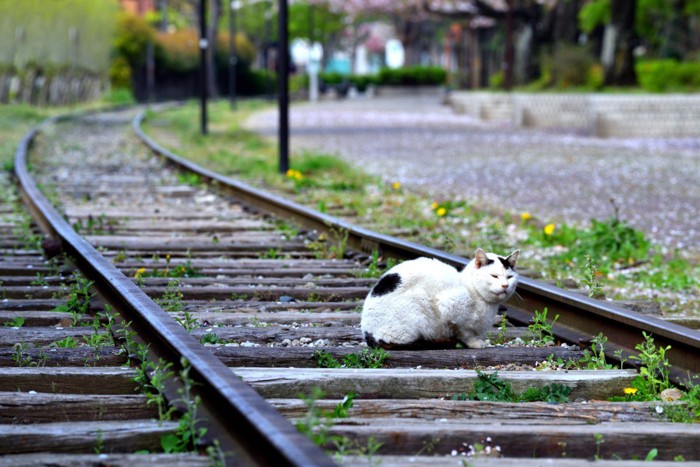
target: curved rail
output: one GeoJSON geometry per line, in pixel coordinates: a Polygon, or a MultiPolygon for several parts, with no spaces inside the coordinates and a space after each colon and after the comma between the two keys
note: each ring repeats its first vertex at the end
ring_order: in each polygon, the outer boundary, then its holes
{"type": "MultiPolygon", "coordinates": [[[[510,298],[508,314],[509,318],[524,323],[530,322],[536,311],[547,308],[550,316],[560,315],[553,329],[558,338],[586,346],[593,337],[602,331],[608,339],[606,352],[609,358],[616,358],[613,352],[621,351],[620,355],[625,359],[637,354],[634,347],[644,341],[642,332],[653,332],[656,344],[664,347],[670,345],[671,349],[666,355],[672,366],[671,375],[673,381],[679,383],[691,376],[700,374],[700,332],[672,323],[623,308],[612,303],[589,298],[583,295],[561,289],[531,278],[521,277],[518,287],[518,294],[522,300],[510,298]]],[[[401,259],[410,259],[422,256],[432,257],[459,268],[463,267],[469,262],[465,258],[372,231],[254,188],[246,184],[206,169],[173,153],[146,135],[141,127],[146,113],[142,112],[133,120],[133,127],[136,134],[151,150],[179,168],[194,172],[204,179],[215,183],[243,202],[320,231],[341,230],[348,233],[348,245],[365,252],[376,250],[385,255],[401,259]]]]}
{"type": "MultiPolygon", "coordinates": [[[[202,399],[203,420],[215,421],[207,424],[208,436],[218,440],[225,452],[233,453],[235,465],[264,465],[329,466],[334,464],[327,456],[247,385],[239,380],[233,372],[205,349],[137,286],[77,233],[51,205],[38,188],[27,169],[28,151],[39,130],[39,126],[26,134],[18,146],[15,158],[15,171],[22,196],[43,231],[62,245],[63,250],[73,257],[81,271],[93,281],[100,293],[117,308],[139,333],[140,337],[150,344],[150,350],[157,357],[176,364],[183,358],[189,362],[191,376],[202,399]]],[[[54,122],[59,118],[53,118],[43,124],[54,122]]],[[[174,395],[176,391],[172,387],[170,393],[174,395]]]]}

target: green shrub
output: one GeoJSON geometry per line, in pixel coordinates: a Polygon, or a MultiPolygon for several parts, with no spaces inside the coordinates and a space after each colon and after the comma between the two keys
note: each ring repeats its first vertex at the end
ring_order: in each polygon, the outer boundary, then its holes
{"type": "Polygon", "coordinates": [[[304,73],[302,74],[296,74],[290,75],[289,80],[289,91],[294,93],[295,92],[306,91],[309,87],[309,76],[304,73]]]}
{"type": "Polygon", "coordinates": [[[319,74],[319,79],[328,85],[334,85],[343,83],[347,79],[345,75],[337,72],[324,72],[319,74]]]}
{"type": "Polygon", "coordinates": [[[531,240],[546,246],[560,245],[567,249],[556,256],[567,264],[573,261],[583,265],[586,256],[596,259],[602,271],[606,271],[614,264],[632,264],[637,261],[645,260],[649,257],[651,242],[645,237],[644,233],[631,227],[624,221],[615,216],[603,221],[592,219],[590,228],[581,229],[565,224],[559,226],[549,225],[542,231],[534,231],[531,240]]]}
{"type": "Polygon", "coordinates": [[[349,76],[350,83],[360,92],[365,92],[369,85],[376,83],[377,79],[371,75],[353,75],[349,76]]]}
{"type": "Polygon", "coordinates": [[[198,67],[200,51],[198,45],[198,34],[192,29],[186,29],[168,33],[157,33],[156,66],[160,69],[177,72],[184,72],[194,70],[198,67]]]}
{"type": "MultiPolygon", "coordinates": [[[[167,33],[157,31],[151,27],[145,19],[124,13],[120,18],[114,48],[114,56],[111,67],[110,74],[112,85],[118,89],[132,86],[132,75],[143,72],[148,44],[154,43],[156,78],[159,84],[173,79],[174,82],[198,72],[200,61],[200,51],[198,45],[198,33],[193,29],[183,29],[167,33]]],[[[275,81],[274,74],[264,71],[250,69],[250,64],[255,54],[254,47],[244,35],[238,34],[236,38],[236,53],[238,60],[236,71],[237,87],[240,94],[247,95],[261,94],[275,89],[275,81]]],[[[229,46],[229,32],[222,32],[217,38],[214,59],[218,81],[223,92],[228,92],[229,46]]]]}
{"type": "Polygon", "coordinates": [[[583,87],[600,87],[603,83],[603,78],[602,73],[595,73],[596,61],[594,57],[584,47],[574,46],[558,46],[554,52],[551,64],[551,69],[553,85],[558,88],[583,87]]]}
{"type": "Polygon", "coordinates": [[[130,66],[126,58],[122,56],[119,56],[114,59],[111,64],[109,74],[110,83],[116,88],[126,88],[131,86],[132,78],[132,74],[130,66]]]}
{"type": "Polygon", "coordinates": [[[241,72],[242,79],[237,85],[238,92],[245,95],[255,95],[266,94],[269,92],[274,92],[277,88],[277,82],[275,73],[270,72],[266,70],[254,69],[247,68],[241,72]]]}
{"type": "Polygon", "coordinates": [[[136,67],[145,63],[147,43],[155,41],[155,33],[146,20],[138,16],[124,13],[119,18],[116,37],[114,43],[114,49],[117,57],[123,57],[129,64],[132,70],[136,67]]]}
{"type": "Polygon", "coordinates": [[[680,62],[668,59],[669,60],[651,60],[638,62],[636,68],[639,82],[642,88],[648,91],[653,92],[686,91],[697,91],[700,87],[700,62],[680,62]]]}
{"type": "Polygon", "coordinates": [[[409,86],[430,85],[440,85],[445,83],[447,75],[446,71],[440,67],[434,66],[411,66],[402,68],[394,69],[385,68],[381,70],[378,76],[378,84],[383,85],[409,86]]]}
{"type": "MultiPolygon", "coordinates": [[[[235,53],[240,63],[250,64],[254,60],[256,52],[254,46],[244,34],[238,33],[235,40],[235,53]]],[[[228,31],[223,31],[218,34],[216,42],[216,61],[228,67],[229,59],[229,35],[228,31]]]]}
{"type": "Polygon", "coordinates": [[[103,96],[104,102],[115,105],[130,104],[135,102],[134,96],[129,88],[120,87],[118,88],[114,88],[107,94],[103,96]]]}
{"type": "Polygon", "coordinates": [[[502,89],[505,76],[505,75],[503,71],[498,71],[500,72],[493,73],[489,78],[489,88],[492,89],[502,89]]]}

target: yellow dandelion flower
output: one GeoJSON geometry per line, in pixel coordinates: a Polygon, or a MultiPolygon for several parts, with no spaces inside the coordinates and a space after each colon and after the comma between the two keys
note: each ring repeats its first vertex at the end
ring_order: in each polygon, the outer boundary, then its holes
{"type": "Polygon", "coordinates": [[[556,228],[557,227],[553,224],[549,224],[545,226],[543,230],[545,235],[549,236],[552,235],[556,228]]]}
{"type": "Polygon", "coordinates": [[[528,212],[523,212],[521,215],[521,220],[524,222],[526,222],[532,218],[532,215],[528,212]]]}
{"type": "Polygon", "coordinates": [[[430,204],[432,210],[436,210],[438,208],[439,204],[436,202],[432,202],[431,205],[430,204]]]}
{"type": "Polygon", "coordinates": [[[629,395],[633,395],[637,393],[638,391],[638,389],[637,388],[627,387],[623,389],[624,394],[629,395]]]}
{"type": "Polygon", "coordinates": [[[300,171],[293,169],[288,169],[286,173],[286,177],[291,178],[298,181],[302,179],[303,177],[302,173],[300,171]]]}
{"type": "Polygon", "coordinates": [[[146,272],[146,268],[142,268],[144,267],[137,269],[134,274],[134,277],[137,278],[141,278],[142,275],[146,272]]]}
{"type": "Polygon", "coordinates": [[[395,190],[399,190],[401,187],[401,183],[399,182],[395,182],[392,184],[392,188],[395,190]]]}
{"type": "Polygon", "coordinates": [[[447,212],[446,208],[442,207],[441,207],[437,209],[436,214],[440,217],[441,217],[445,216],[447,212]]]}

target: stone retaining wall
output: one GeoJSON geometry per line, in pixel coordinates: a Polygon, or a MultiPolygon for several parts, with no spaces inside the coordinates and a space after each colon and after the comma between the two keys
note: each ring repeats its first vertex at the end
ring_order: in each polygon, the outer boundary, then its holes
{"type": "Polygon", "coordinates": [[[44,106],[50,106],[67,105],[94,100],[98,98],[109,89],[109,80],[95,75],[85,74],[63,74],[48,76],[31,71],[19,75],[12,73],[0,73],[0,104],[21,103],[44,106]]]}
{"type": "Polygon", "coordinates": [[[473,116],[483,120],[507,123],[524,127],[569,129],[603,137],[700,137],[700,94],[642,95],[572,94],[539,94],[474,92],[458,91],[450,93],[449,102],[455,111],[473,116]]]}
{"type": "Polygon", "coordinates": [[[444,98],[446,91],[444,86],[431,86],[427,85],[423,86],[401,86],[381,85],[373,86],[374,90],[374,95],[385,97],[404,97],[409,96],[432,97],[444,98]]]}

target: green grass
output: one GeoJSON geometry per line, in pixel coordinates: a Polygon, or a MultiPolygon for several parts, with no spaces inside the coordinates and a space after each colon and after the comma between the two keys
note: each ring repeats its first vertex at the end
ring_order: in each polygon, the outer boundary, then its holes
{"type": "Polygon", "coordinates": [[[244,101],[239,104],[239,109],[234,116],[225,101],[213,102],[208,108],[209,136],[200,135],[198,107],[194,103],[158,114],[149,113],[145,128],[160,141],[167,141],[169,148],[205,167],[226,175],[236,175],[250,181],[263,182],[283,191],[298,192],[321,188],[336,191],[362,191],[367,177],[332,155],[307,152],[295,154],[291,161],[291,168],[298,173],[298,177],[282,175],[277,172],[278,162],[276,145],[240,125],[250,114],[269,105],[261,101],[244,101]]]}
{"type": "Polygon", "coordinates": [[[551,223],[544,229],[546,222],[524,214],[486,212],[466,199],[431,199],[427,195],[406,190],[394,180],[382,180],[350,165],[332,154],[307,151],[291,155],[291,172],[278,174],[277,147],[274,141],[244,128],[241,123],[254,113],[272,105],[261,101],[243,101],[233,113],[226,101],[213,102],[209,108],[210,134],[206,137],[199,134],[199,108],[195,102],[149,116],[145,126],[147,133],[176,153],[212,170],[241,179],[251,184],[287,197],[330,215],[354,215],[354,222],[380,232],[394,235],[468,257],[479,247],[505,255],[517,248],[526,249],[529,254],[521,256],[517,267],[542,272],[541,278],[553,281],[573,280],[590,288],[593,296],[648,300],[648,291],[638,289],[651,289],[666,311],[692,311],[700,309],[700,266],[697,258],[688,257],[687,252],[663,252],[644,235],[616,215],[605,220],[592,220],[587,227],[551,223]]]}
{"type": "Polygon", "coordinates": [[[11,170],[13,166],[14,156],[17,146],[24,135],[28,131],[35,125],[56,112],[55,110],[51,110],[23,105],[0,105],[0,166],[5,170],[11,170]]]}
{"type": "Polygon", "coordinates": [[[18,145],[22,138],[31,128],[47,118],[55,115],[62,114],[111,103],[112,93],[103,97],[103,101],[98,101],[85,104],[75,107],[38,107],[25,104],[16,104],[0,105],[0,167],[5,170],[11,170],[14,164],[14,155],[18,145]]]}

